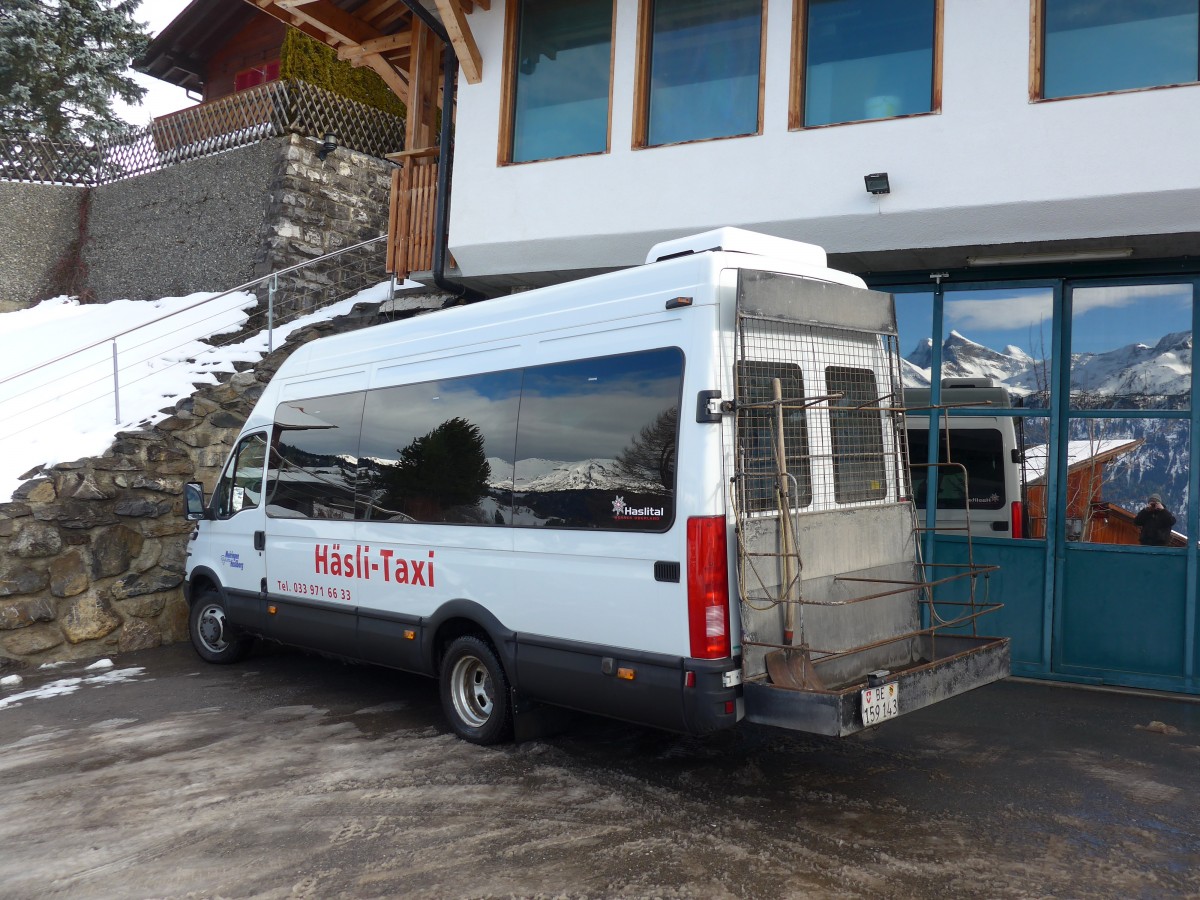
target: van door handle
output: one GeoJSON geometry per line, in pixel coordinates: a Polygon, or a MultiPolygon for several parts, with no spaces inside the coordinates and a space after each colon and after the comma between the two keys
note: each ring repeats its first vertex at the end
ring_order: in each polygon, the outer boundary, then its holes
{"type": "Polygon", "coordinates": [[[254,544],[254,550],[261,551],[265,550],[265,531],[254,531],[254,536],[253,540],[254,544]]]}

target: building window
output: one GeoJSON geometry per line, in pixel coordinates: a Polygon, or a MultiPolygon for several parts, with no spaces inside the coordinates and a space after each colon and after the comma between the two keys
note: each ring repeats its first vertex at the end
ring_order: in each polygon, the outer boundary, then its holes
{"type": "Polygon", "coordinates": [[[1199,81],[1198,38],[1200,34],[1200,11],[1195,0],[1135,0],[1101,3],[1090,0],[1039,0],[1042,12],[1042,82],[1040,94],[1035,86],[1035,95],[1048,99],[1194,82],[1199,81]]]}
{"type": "Polygon", "coordinates": [[[580,0],[566,5],[552,0],[521,0],[508,3],[509,15],[505,78],[505,123],[502,129],[501,159],[505,162],[520,162],[606,152],[608,148],[613,16],[613,0],[580,0]]]}
{"type": "Polygon", "coordinates": [[[280,64],[279,59],[238,72],[235,76],[234,91],[240,91],[280,79],[280,64]]]}
{"type": "Polygon", "coordinates": [[[801,4],[794,41],[794,72],[789,126],[795,128],[879,119],[937,111],[940,104],[938,27],[941,20],[941,0],[910,0],[901,4],[891,0],[796,0],[801,4]]]}
{"type": "Polygon", "coordinates": [[[755,134],[761,130],[761,101],[760,74],[762,70],[763,26],[762,0],[643,0],[641,9],[639,90],[637,98],[635,146],[645,147],[689,141],[755,134]]]}

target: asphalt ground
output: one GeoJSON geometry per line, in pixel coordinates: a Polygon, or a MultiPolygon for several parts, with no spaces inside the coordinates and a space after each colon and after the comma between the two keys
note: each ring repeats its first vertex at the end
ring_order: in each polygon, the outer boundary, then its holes
{"type": "Polygon", "coordinates": [[[442,718],[433,680],[282,650],[265,650],[230,668],[204,664],[186,644],[115,657],[111,669],[85,669],[83,663],[26,673],[23,683],[0,688],[0,898],[579,897],[914,897],[1200,897],[1200,703],[1170,696],[1109,692],[1009,679],[843,740],[746,725],[702,740],[578,715],[559,735],[517,745],[481,749],[453,738],[442,718]]]}

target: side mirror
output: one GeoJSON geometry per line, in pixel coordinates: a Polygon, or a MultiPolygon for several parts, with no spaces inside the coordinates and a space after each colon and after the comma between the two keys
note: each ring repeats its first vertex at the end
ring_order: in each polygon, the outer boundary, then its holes
{"type": "Polygon", "coordinates": [[[184,485],[185,517],[187,521],[198,521],[206,517],[206,510],[203,486],[198,482],[189,482],[184,485]]]}
{"type": "Polygon", "coordinates": [[[1012,448],[1010,451],[1011,459],[1014,464],[1020,464],[1024,462],[1023,451],[1017,448],[1012,448]]]}

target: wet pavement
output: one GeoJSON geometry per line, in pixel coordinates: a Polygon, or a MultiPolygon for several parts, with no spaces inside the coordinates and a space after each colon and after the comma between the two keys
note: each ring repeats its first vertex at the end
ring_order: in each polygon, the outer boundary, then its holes
{"type": "Polygon", "coordinates": [[[484,749],[455,740],[441,718],[434,681],[280,650],[261,652],[235,667],[207,666],[185,644],[114,657],[114,668],[86,670],[81,663],[24,674],[23,684],[0,688],[0,898],[733,897],[1200,897],[1200,704],[1182,699],[1011,681],[993,685],[847,739],[815,737],[750,726],[700,740],[580,715],[555,738],[484,749]]]}

